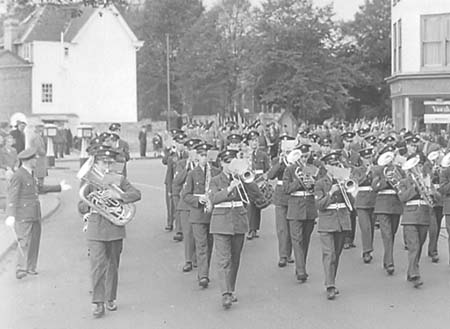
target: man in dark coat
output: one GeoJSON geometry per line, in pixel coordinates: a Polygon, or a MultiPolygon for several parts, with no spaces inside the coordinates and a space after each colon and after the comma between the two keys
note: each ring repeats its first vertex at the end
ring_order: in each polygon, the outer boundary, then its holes
{"type": "Polygon", "coordinates": [[[11,137],[12,135],[15,141],[13,146],[16,150],[18,154],[25,149],[25,137],[24,130],[27,124],[23,121],[18,120],[16,124],[16,128],[15,129],[10,131],[11,137]]]}
{"type": "Polygon", "coordinates": [[[140,148],[140,155],[141,157],[145,157],[146,156],[147,142],[147,131],[145,126],[142,126],[140,131],[138,137],[140,148]]]}

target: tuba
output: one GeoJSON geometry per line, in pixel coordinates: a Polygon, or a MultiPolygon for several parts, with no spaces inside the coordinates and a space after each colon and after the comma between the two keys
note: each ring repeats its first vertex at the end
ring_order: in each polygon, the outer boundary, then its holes
{"type": "Polygon", "coordinates": [[[437,204],[434,196],[435,192],[431,184],[431,178],[427,174],[426,178],[421,171],[421,169],[418,165],[420,161],[420,157],[416,156],[408,160],[403,164],[402,169],[410,176],[414,183],[422,199],[426,202],[428,206],[433,207],[437,204]]]}
{"type": "Polygon", "coordinates": [[[80,189],[79,194],[81,200],[88,204],[91,209],[109,220],[113,224],[119,226],[123,226],[129,223],[135,216],[136,208],[134,204],[125,204],[118,200],[112,199],[106,196],[108,190],[114,190],[120,193],[123,193],[119,186],[122,177],[121,175],[108,172],[105,173],[101,171],[95,163],[94,157],[90,157],[83,165],[78,172],[77,176],[83,183],[80,189]],[[94,186],[94,190],[90,192],[88,190],[89,185],[94,186]]]}
{"type": "Polygon", "coordinates": [[[393,163],[395,158],[395,152],[385,152],[378,157],[377,164],[380,166],[386,166],[383,170],[383,175],[392,187],[394,190],[398,191],[398,186],[399,188],[400,181],[403,177],[403,176],[398,167],[398,166],[393,163]]]}

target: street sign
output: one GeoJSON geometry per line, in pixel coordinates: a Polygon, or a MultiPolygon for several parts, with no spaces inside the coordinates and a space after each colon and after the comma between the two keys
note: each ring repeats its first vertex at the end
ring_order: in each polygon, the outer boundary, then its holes
{"type": "Polygon", "coordinates": [[[450,124],[450,101],[425,101],[424,104],[425,108],[424,121],[425,124],[450,124]]]}

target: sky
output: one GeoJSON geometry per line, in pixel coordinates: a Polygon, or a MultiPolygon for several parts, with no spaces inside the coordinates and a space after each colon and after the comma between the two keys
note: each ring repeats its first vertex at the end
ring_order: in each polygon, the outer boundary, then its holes
{"type": "MultiPolygon", "coordinates": [[[[316,4],[322,6],[330,3],[334,3],[334,10],[336,14],[336,19],[340,19],[349,20],[353,18],[353,16],[357,11],[360,5],[364,4],[364,0],[313,0],[316,4]]],[[[206,7],[209,8],[213,4],[220,0],[203,0],[206,7]]],[[[249,0],[254,4],[257,4],[265,0],[249,0]]]]}

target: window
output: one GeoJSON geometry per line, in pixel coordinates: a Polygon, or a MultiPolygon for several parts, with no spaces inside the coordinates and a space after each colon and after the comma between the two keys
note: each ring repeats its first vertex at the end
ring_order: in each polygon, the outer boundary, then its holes
{"type": "Polygon", "coordinates": [[[394,23],[393,26],[392,30],[393,36],[393,50],[392,61],[393,71],[394,73],[397,72],[397,23],[394,23]]]}
{"type": "Polygon", "coordinates": [[[53,91],[52,84],[48,83],[43,83],[42,86],[42,103],[52,103],[53,101],[53,91]]]}
{"type": "Polygon", "coordinates": [[[65,57],[68,57],[69,55],[69,47],[64,47],[64,53],[65,57]]]}
{"type": "Polygon", "coordinates": [[[422,16],[422,67],[429,68],[434,68],[450,66],[450,14],[445,14],[441,15],[432,15],[422,16]]]}
{"type": "Polygon", "coordinates": [[[398,67],[398,71],[401,72],[402,68],[402,24],[401,19],[399,19],[397,25],[398,30],[397,33],[397,45],[398,67]]]}

